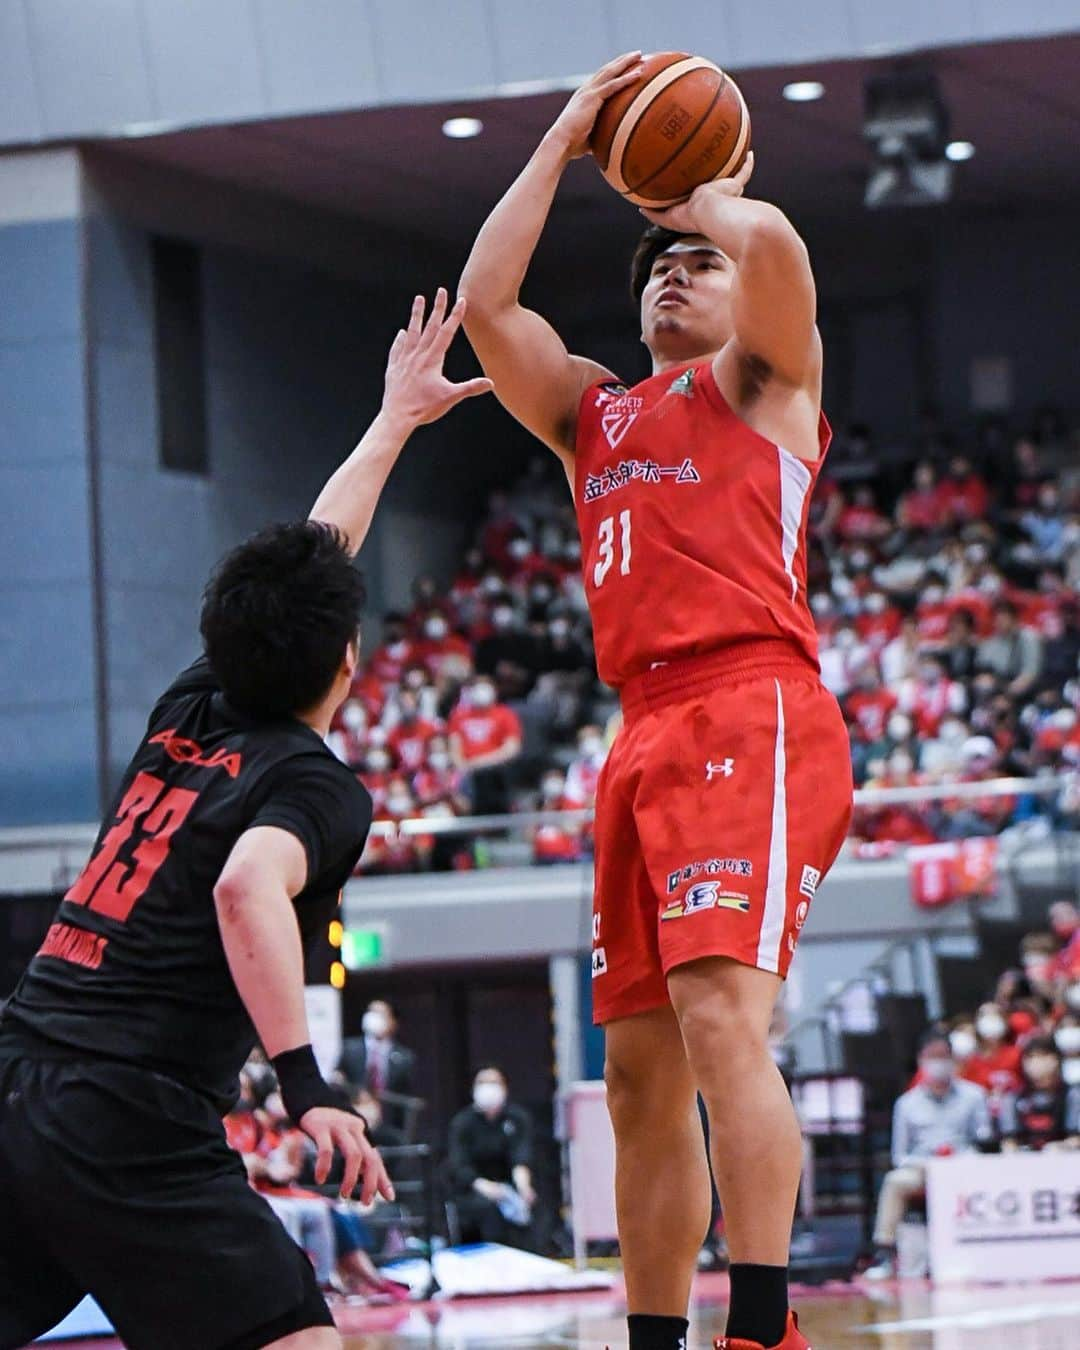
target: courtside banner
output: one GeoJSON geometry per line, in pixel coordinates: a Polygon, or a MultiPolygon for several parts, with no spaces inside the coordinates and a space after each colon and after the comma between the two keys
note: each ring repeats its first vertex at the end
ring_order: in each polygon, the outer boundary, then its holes
{"type": "Polygon", "coordinates": [[[936,1282],[983,1280],[1032,1280],[1076,1276],[1080,1271],[1080,1151],[1054,1151],[1035,1154],[1023,1153],[995,1155],[968,1154],[928,1160],[927,1189],[931,1276],[936,1282]]]}

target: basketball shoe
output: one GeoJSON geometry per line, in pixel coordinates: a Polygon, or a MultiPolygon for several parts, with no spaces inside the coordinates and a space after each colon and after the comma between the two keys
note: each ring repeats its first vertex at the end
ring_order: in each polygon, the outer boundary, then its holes
{"type": "Polygon", "coordinates": [[[812,1350],[811,1345],[799,1330],[796,1313],[789,1311],[787,1325],[784,1337],[776,1347],[764,1347],[759,1343],[737,1338],[722,1337],[714,1341],[714,1350],[812,1350]]]}

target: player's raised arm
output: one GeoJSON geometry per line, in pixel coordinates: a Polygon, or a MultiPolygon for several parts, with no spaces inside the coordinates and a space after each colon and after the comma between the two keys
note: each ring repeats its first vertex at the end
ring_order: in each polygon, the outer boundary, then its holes
{"type": "Polygon", "coordinates": [[[713,181],[698,187],[687,202],[664,211],[643,211],[652,222],[682,234],[702,234],[716,244],[736,263],[731,295],[734,342],[717,357],[718,365],[731,360],[745,363],[763,379],[776,378],[797,389],[820,377],[820,340],[815,327],[816,289],[806,246],[790,221],[772,204],[742,195],[753,169],[753,151],[733,178],[713,181]]]}
{"type": "Polygon", "coordinates": [[[573,452],[579,398],[590,383],[612,375],[605,368],[584,358],[570,355],[560,337],[544,318],[520,304],[520,291],[565,168],[571,160],[587,153],[589,135],[604,100],[639,78],[641,53],[633,52],[613,60],[576,91],[527,164],[481,228],[459,283],[459,294],[468,299],[465,329],[486,374],[493,380],[496,396],[514,417],[563,458],[573,452]]]}
{"type": "Polygon", "coordinates": [[[380,411],[355,449],[327,482],[310,512],[310,518],[335,526],[346,536],[351,554],[357,553],[366,535],[383,486],[409,436],[419,426],[436,421],[464,399],[492,391],[492,382],[485,377],[454,384],[443,373],[444,358],[465,314],[466,304],[461,298],[447,315],[447,292],[440,287],[425,324],[425,298],[415,297],[408,326],[399,331],[390,349],[386,371],[383,402],[380,411]]]}

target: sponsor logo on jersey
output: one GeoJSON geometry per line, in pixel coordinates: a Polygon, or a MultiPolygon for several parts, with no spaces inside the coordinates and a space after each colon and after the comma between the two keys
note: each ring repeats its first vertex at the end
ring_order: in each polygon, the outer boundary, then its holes
{"type": "Polygon", "coordinates": [[[804,865],[798,891],[809,899],[813,899],[821,877],[820,870],[808,865],[804,865]]]}
{"type": "Polygon", "coordinates": [[[606,949],[602,947],[596,947],[592,953],[591,970],[592,979],[595,979],[607,973],[606,949]]]}
{"type": "Polygon", "coordinates": [[[600,913],[594,913],[592,919],[592,939],[594,943],[598,942],[600,937],[601,923],[601,917],[600,913]]]}
{"type": "Polygon", "coordinates": [[[711,759],[705,764],[706,778],[709,783],[718,775],[729,778],[734,774],[735,760],[729,757],[715,763],[711,759]]]}
{"type": "Polygon", "coordinates": [[[594,407],[600,408],[627,394],[627,387],[619,383],[608,382],[600,386],[597,392],[594,407]]]}
{"type": "Polygon", "coordinates": [[[77,928],[58,921],[50,926],[37,955],[61,960],[90,969],[98,969],[109,940],[106,936],[77,928]]]}
{"type": "Polygon", "coordinates": [[[726,873],[734,876],[745,877],[753,877],[753,866],[751,860],[742,858],[724,858],[715,857],[694,862],[668,874],[667,885],[668,894],[672,894],[682,885],[694,880],[701,875],[715,876],[726,873]]]}
{"type": "Polygon", "coordinates": [[[614,398],[604,406],[601,416],[601,428],[608,443],[612,449],[616,449],[637,419],[644,405],[644,400],[641,396],[624,395],[614,398]]]}
{"type": "Polygon", "coordinates": [[[798,905],[796,909],[794,921],[796,930],[802,930],[808,916],[809,906],[809,901],[803,900],[798,905]]]}
{"type": "Polygon", "coordinates": [[[208,768],[223,768],[234,780],[238,775],[242,766],[242,756],[237,752],[229,752],[223,747],[216,750],[207,758],[201,747],[193,740],[176,735],[175,729],[167,729],[149,738],[149,743],[162,745],[167,755],[176,762],[190,764],[195,767],[208,768]]]}
{"type": "Polygon", "coordinates": [[[751,906],[750,897],[744,893],[722,890],[719,882],[699,882],[689,890],[683,900],[670,903],[661,913],[661,920],[668,920],[688,916],[706,909],[720,908],[733,910],[743,913],[749,912],[751,906]]]}
{"type": "Polygon", "coordinates": [[[666,393],[680,395],[687,398],[694,398],[694,392],[693,386],[695,371],[692,366],[676,378],[666,393]]]}
{"type": "Polygon", "coordinates": [[[600,474],[587,473],[583,494],[584,502],[598,501],[635,481],[653,485],[671,481],[678,485],[700,484],[701,476],[690,457],[686,457],[678,466],[663,466],[652,460],[623,460],[618,465],[606,467],[600,474]]]}

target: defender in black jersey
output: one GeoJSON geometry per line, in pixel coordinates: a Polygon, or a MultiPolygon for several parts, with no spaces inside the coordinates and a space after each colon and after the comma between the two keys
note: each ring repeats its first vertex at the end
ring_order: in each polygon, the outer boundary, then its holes
{"type": "Polygon", "coordinates": [[[323,740],[355,670],[362,586],[353,562],[387,475],[412,430],[490,386],[484,379],[453,386],[442,375],[442,360],[462,317],[462,305],[446,318],[446,293],[440,291],[427,324],[421,297],[391,350],[382,412],[324,489],[307,522],[266,529],[226,557],[207,588],[201,624],[206,651],[158,700],[85,869],[64,898],[42,945],[0,1017],[0,1350],[14,1350],[50,1328],[90,1291],[131,1350],[324,1350],[341,1344],[308,1262],[248,1182],[242,1162],[226,1145],[221,1118],[236,1100],[238,1072],[258,1035],[272,1058],[291,1117],[318,1145],[317,1176],[325,1180],[336,1150],[345,1157],[343,1192],[392,1197],[392,1187],[361,1119],[339,1103],[314,1066],[303,1004],[303,946],[326,926],[365,843],[373,809],[367,792],[323,740]]]}

